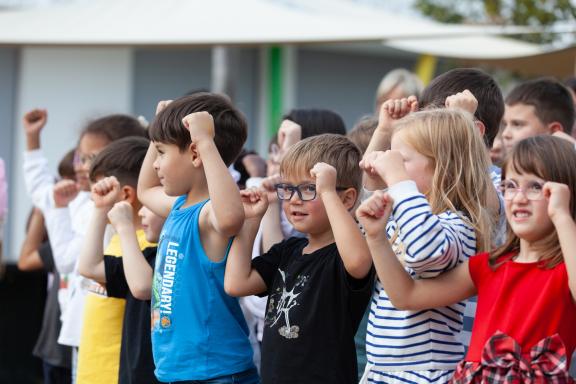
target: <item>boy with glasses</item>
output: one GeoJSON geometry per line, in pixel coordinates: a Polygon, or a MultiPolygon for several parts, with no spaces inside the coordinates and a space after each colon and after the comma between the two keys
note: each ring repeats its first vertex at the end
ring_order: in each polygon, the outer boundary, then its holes
{"type": "Polygon", "coordinates": [[[261,377],[263,383],[357,383],[357,370],[354,336],[371,295],[374,275],[370,253],[351,212],[357,203],[362,176],[359,166],[361,154],[358,148],[343,135],[323,134],[302,140],[291,147],[282,160],[280,167],[282,183],[276,185],[276,191],[288,219],[297,231],[306,234],[306,238],[289,238],[275,245],[263,255],[251,260],[252,246],[259,226],[268,204],[266,192],[250,189],[241,192],[246,219],[231,248],[225,275],[225,290],[231,296],[269,295],[267,306],[262,349],[261,377]]]}

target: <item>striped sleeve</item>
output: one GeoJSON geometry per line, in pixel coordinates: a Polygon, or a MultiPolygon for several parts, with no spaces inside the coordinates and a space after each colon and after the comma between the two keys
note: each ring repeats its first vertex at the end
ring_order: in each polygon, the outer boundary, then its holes
{"type": "Polygon", "coordinates": [[[433,214],[430,205],[424,195],[419,192],[414,181],[405,181],[393,185],[388,191],[394,202],[392,218],[398,233],[398,240],[402,243],[405,265],[414,277],[432,278],[452,268],[476,252],[476,242],[474,230],[458,214],[448,211],[438,215],[433,214]]]}

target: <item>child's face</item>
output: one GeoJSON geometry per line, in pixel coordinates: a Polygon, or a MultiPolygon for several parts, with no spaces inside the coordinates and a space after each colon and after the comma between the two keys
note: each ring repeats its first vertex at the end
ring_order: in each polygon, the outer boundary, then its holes
{"type": "Polygon", "coordinates": [[[158,142],[154,143],[158,154],[153,164],[153,166],[158,176],[166,194],[170,196],[178,196],[186,194],[190,191],[190,176],[194,169],[189,151],[181,151],[176,145],[158,142]]]}
{"type": "Polygon", "coordinates": [[[74,160],[74,168],[76,175],[76,180],[80,189],[84,191],[90,191],[89,171],[92,162],[99,152],[105,148],[109,143],[108,139],[101,135],[87,133],[82,136],[77,148],[74,160]]]}
{"type": "Polygon", "coordinates": [[[145,233],[147,241],[153,243],[157,243],[165,220],[163,217],[157,215],[144,206],[137,212],[141,219],[142,228],[145,233]]]}
{"type": "Polygon", "coordinates": [[[506,216],[508,222],[512,230],[520,239],[531,242],[537,241],[543,238],[553,231],[554,227],[547,213],[548,202],[543,193],[543,186],[546,181],[535,175],[527,173],[521,174],[517,173],[510,165],[506,170],[506,179],[502,182],[506,216]]]}
{"type": "MultiPolygon", "coordinates": [[[[314,199],[306,201],[302,201],[297,191],[294,191],[292,197],[288,200],[282,200],[282,206],[287,218],[296,230],[303,233],[318,237],[326,233],[331,230],[330,225],[326,211],[320,196],[316,195],[314,199]]],[[[282,182],[293,186],[304,185],[315,185],[311,177],[303,174],[296,176],[282,177],[282,182]]],[[[308,188],[308,192],[304,192],[304,198],[306,198],[311,188],[308,188]]]]}
{"type": "Polygon", "coordinates": [[[431,161],[429,158],[418,152],[404,140],[404,135],[401,131],[393,135],[391,142],[391,150],[400,152],[404,161],[404,166],[407,174],[410,179],[415,181],[419,191],[424,194],[428,193],[431,189],[434,172],[431,161]]]}
{"type": "Polygon", "coordinates": [[[523,139],[543,134],[549,134],[550,130],[546,124],[545,124],[537,117],[534,106],[520,103],[505,106],[505,111],[502,122],[503,127],[502,138],[506,150],[508,153],[515,144],[523,139]]]}

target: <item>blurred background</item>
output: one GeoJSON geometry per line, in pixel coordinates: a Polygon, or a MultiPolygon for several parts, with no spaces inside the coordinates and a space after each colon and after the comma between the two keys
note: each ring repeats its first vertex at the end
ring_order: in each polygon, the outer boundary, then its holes
{"type": "Polygon", "coordinates": [[[79,131],[89,119],[114,112],[141,115],[151,122],[158,100],[177,98],[190,91],[204,89],[228,94],[246,115],[250,128],[247,146],[265,156],[269,140],[277,130],[281,115],[292,108],[328,108],[340,113],[349,128],[364,115],[374,113],[376,88],[384,75],[395,67],[414,71],[425,85],[436,75],[455,67],[481,67],[496,77],[504,92],[522,79],[550,75],[562,80],[576,74],[576,2],[572,0],[356,0],[0,0],[0,156],[5,162],[10,205],[4,228],[2,261],[7,267],[0,284],[0,372],[20,372],[11,383],[39,382],[30,352],[39,325],[25,320],[41,318],[43,298],[38,295],[45,285],[44,276],[27,275],[26,280],[13,272],[30,207],[20,172],[24,147],[21,118],[31,108],[46,108],[50,116],[42,137],[43,151],[55,168],[62,153],[75,146],[79,131]],[[24,359],[18,351],[27,351],[24,359]]]}

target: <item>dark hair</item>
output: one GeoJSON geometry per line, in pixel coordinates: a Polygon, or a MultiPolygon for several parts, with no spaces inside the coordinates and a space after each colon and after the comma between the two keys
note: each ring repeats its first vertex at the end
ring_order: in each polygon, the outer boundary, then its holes
{"type": "Polygon", "coordinates": [[[128,185],[136,188],[141,167],[149,146],[149,140],[142,137],[131,136],[114,141],[101,151],[92,162],[89,175],[91,181],[94,182],[100,177],[116,176],[121,185],[128,185]]]}
{"type": "Polygon", "coordinates": [[[130,136],[147,137],[147,132],[140,122],[132,116],[120,114],[113,114],[94,120],[85,127],[80,136],[81,137],[87,134],[99,135],[105,138],[110,142],[112,142],[121,138],[130,136]]]}
{"type": "MultiPolygon", "coordinates": [[[[347,136],[352,142],[356,144],[362,153],[363,155],[367,148],[375,130],[378,124],[378,120],[373,116],[365,116],[358,121],[350,132],[348,132],[347,136]]],[[[385,145],[385,149],[390,149],[390,136],[387,136],[388,141],[385,145]]]]}
{"type": "Polygon", "coordinates": [[[214,142],[224,162],[228,166],[233,163],[240,152],[247,138],[247,124],[242,113],[233,106],[229,99],[221,95],[212,93],[198,92],[180,98],[172,102],[156,116],[149,129],[149,136],[152,141],[176,145],[183,152],[192,143],[189,132],[182,123],[182,119],[189,114],[196,112],[205,111],[211,114],[214,120],[215,132],[214,142]]]}
{"type": "Polygon", "coordinates": [[[240,178],[237,183],[240,189],[244,189],[246,185],[246,181],[251,177],[266,177],[266,162],[256,151],[252,150],[247,150],[243,149],[235,161],[233,165],[235,170],[239,172],[240,178]],[[246,167],[245,161],[249,155],[258,164],[255,164],[258,174],[250,174],[248,169],[246,167]]]}
{"type": "Polygon", "coordinates": [[[576,77],[572,76],[564,80],[563,84],[574,92],[576,92],[576,77]]]}
{"type": "Polygon", "coordinates": [[[75,149],[72,149],[64,155],[64,156],[60,161],[58,165],[58,173],[61,179],[75,179],[74,161],[75,153],[75,149]]]}
{"type": "Polygon", "coordinates": [[[282,117],[282,120],[289,120],[299,125],[302,130],[302,139],[312,136],[327,133],[346,135],[346,128],[343,120],[339,114],[330,110],[318,109],[294,109],[282,117]]]}
{"type": "Polygon", "coordinates": [[[487,147],[491,148],[494,140],[498,133],[504,112],[504,102],[501,90],[496,82],[490,75],[479,69],[469,68],[456,68],[445,73],[433,79],[431,83],[423,90],[419,103],[421,108],[435,107],[440,108],[445,106],[445,101],[447,97],[467,89],[474,95],[478,102],[478,106],[474,116],[478,120],[482,122],[485,126],[484,141],[487,147]]]}
{"type": "Polygon", "coordinates": [[[556,121],[562,125],[564,132],[571,134],[575,114],[573,101],[569,90],[559,82],[552,78],[540,78],[522,83],[514,88],[508,95],[505,100],[506,104],[512,106],[519,103],[533,106],[537,117],[545,124],[549,124],[556,121]]]}
{"type": "MultiPolygon", "coordinates": [[[[518,142],[507,156],[502,168],[502,179],[505,180],[508,167],[520,174],[530,173],[548,181],[566,184],[570,190],[570,210],[572,219],[576,219],[576,152],[572,143],[560,138],[549,135],[540,135],[527,138],[518,142]]],[[[547,268],[551,268],[562,261],[562,252],[556,230],[555,230],[540,242],[540,262],[547,268]]],[[[508,225],[507,241],[490,255],[490,263],[493,267],[497,267],[507,260],[501,257],[513,253],[512,256],[520,250],[520,240],[508,225]]]]}

